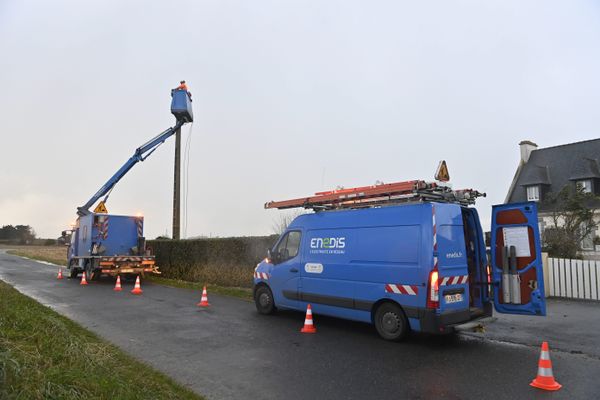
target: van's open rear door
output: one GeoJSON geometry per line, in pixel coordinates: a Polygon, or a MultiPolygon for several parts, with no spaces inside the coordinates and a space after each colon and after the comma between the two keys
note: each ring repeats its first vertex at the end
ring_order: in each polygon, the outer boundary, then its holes
{"type": "Polygon", "coordinates": [[[541,248],[538,226],[537,208],[535,202],[495,205],[492,211],[491,238],[491,262],[494,285],[494,303],[496,311],[503,313],[546,316],[541,248]]]}

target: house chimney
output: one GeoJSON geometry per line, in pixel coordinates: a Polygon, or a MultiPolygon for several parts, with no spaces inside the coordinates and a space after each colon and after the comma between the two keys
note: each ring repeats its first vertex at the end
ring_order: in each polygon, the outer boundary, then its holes
{"type": "Polygon", "coordinates": [[[532,151],[536,150],[539,146],[537,144],[528,140],[524,140],[519,143],[520,149],[521,160],[523,163],[527,163],[530,157],[532,151]]]}

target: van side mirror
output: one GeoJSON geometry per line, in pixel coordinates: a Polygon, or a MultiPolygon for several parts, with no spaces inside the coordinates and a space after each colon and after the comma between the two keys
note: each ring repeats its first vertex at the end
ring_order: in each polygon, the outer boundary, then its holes
{"type": "Polygon", "coordinates": [[[267,252],[267,256],[271,263],[273,264],[277,264],[280,260],[280,255],[272,250],[273,249],[268,249],[267,252]]]}
{"type": "Polygon", "coordinates": [[[267,257],[270,262],[271,263],[275,264],[276,262],[276,255],[274,255],[272,250],[271,249],[267,249],[267,257]]]}

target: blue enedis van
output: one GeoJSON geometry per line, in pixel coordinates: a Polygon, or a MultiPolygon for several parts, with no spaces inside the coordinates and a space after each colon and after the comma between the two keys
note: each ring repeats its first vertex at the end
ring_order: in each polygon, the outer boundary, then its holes
{"type": "Polygon", "coordinates": [[[511,204],[494,206],[492,211],[491,256],[489,267],[483,233],[477,211],[472,208],[453,203],[422,202],[373,208],[318,212],[299,216],[294,220],[269,252],[269,256],[256,267],[254,275],[254,296],[257,309],[262,314],[272,314],[277,308],[304,311],[310,303],[314,313],[374,324],[381,337],[390,340],[400,340],[410,331],[437,333],[453,332],[454,326],[492,315],[492,303],[498,312],[531,315],[546,315],[536,204],[532,203],[511,204]],[[510,297],[507,275],[510,260],[514,295],[510,297]],[[505,251],[510,243],[512,253],[505,251]]]}

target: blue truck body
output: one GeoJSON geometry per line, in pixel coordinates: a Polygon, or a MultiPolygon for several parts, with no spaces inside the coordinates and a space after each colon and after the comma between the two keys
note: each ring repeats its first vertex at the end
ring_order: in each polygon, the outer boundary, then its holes
{"type": "Polygon", "coordinates": [[[78,234],[75,246],[70,247],[69,260],[76,255],[82,257],[96,255],[100,252],[93,249],[102,246],[102,255],[109,256],[127,255],[131,253],[131,249],[138,245],[138,233],[143,233],[143,217],[114,215],[110,214],[99,214],[94,213],[80,217],[76,227],[78,234]]]}
{"type": "Polygon", "coordinates": [[[454,326],[492,314],[492,304],[498,311],[523,314],[546,315],[536,210],[534,203],[494,206],[492,222],[492,241],[502,247],[502,229],[525,228],[530,232],[531,258],[518,258],[523,304],[503,304],[497,293],[501,281],[502,267],[492,244],[492,264],[489,269],[484,236],[477,211],[473,208],[451,203],[422,202],[373,208],[318,212],[297,217],[270,251],[271,258],[267,258],[257,265],[254,275],[254,290],[266,286],[272,293],[275,307],[303,311],[310,303],[314,313],[371,323],[378,308],[386,302],[400,306],[412,330],[436,333],[452,331],[454,326]],[[432,285],[436,286],[438,302],[429,304],[432,285]],[[506,217],[507,213],[520,216],[514,221],[506,217]],[[433,283],[432,271],[438,279],[433,283]]]}
{"type": "Polygon", "coordinates": [[[154,257],[145,249],[145,240],[143,236],[143,226],[144,220],[142,216],[127,216],[97,213],[92,213],[79,217],[73,230],[67,256],[69,269],[74,276],[80,271],[87,271],[87,279],[92,279],[102,274],[114,275],[123,274],[140,274],[146,272],[156,272],[154,257]]]}

